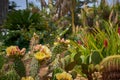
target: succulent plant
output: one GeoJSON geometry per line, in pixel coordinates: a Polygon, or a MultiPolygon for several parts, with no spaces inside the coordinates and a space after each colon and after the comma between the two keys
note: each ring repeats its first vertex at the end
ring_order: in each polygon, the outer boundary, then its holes
{"type": "Polygon", "coordinates": [[[18,75],[14,69],[12,69],[7,72],[3,72],[2,76],[1,74],[0,76],[0,80],[20,80],[20,76],[18,75]]]}
{"type": "Polygon", "coordinates": [[[19,76],[22,77],[26,75],[26,72],[24,64],[22,60],[17,58],[16,60],[15,58],[14,64],[14,68],[19,76]]]}
{"type": "Polygon", "coordinates": [[[107,57],[104,59],[103,60],[100,64],[101,70],[100,68],[100,72],[102,73],[102,76],[103,80],[119,80],[120,78],[120,67],[119,69],[120,63],[120,55],[115,55],[107,57]]]}
{"type": "Polygon", "coordinates": [[[38,73],[40,66],[39,68],[40,64],[39,66],[39,61],[33,57],[30,65],[30,77],[31,75],[34,79],[35,77],[35,80],[39,80],[38,73]]]}

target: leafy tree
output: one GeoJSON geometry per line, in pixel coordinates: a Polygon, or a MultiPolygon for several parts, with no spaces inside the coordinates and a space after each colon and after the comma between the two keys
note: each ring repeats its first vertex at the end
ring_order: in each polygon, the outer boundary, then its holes
{"type": "Polygon", "coordinates": [[[49,0],[48,2],[48,6],[45,1],[46,0],[40,0],[41,5],[42,9],[42,10],[47,9],[51,10],[50,11],[50,14],[54,16],[57,15],[55,18],[56,20],[57,21],[66,16],[69,16],[67,17],[71,19],[68,19],[71,21],[72,31],[74,34],[75,30],[75,25],[77,25],[79,24],[74,22],[76,22],[78,18],[77,17],[78,14],[76,13],[80,13],[80,11],[83,5],[86,4],[86,5],[90,3],[94,3],[98,0],[81,0],[83,1],[79,0],[49,0]],[[46,7],[47,6],[49,7],[46,7]]]}

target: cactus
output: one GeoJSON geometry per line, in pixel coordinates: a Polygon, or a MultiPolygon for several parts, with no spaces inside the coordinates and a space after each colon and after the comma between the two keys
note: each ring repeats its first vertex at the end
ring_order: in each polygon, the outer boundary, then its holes
{"type": "Polygon", "coordinates": [[[22,60],[18,58],[17,57],[14,61],[14,68],[19,76],[22,77],[26,75],[26,72],[25,67],[22,60]]]}
{"type": "Polygon", "coordinates": [[[58,73],[62,73],[64,71],[62,69],[58,67],[59,68],[54,69],[53,72],[52,76],[52,80],[57,80],[55,75],[58,73]]]}
{"type": "Polygon", "coordinates": [[[120,78],[120,67],[119,69],[120,63],[120,55],[115,55],[107,57],[104,59],[103,60],[100,64],[101,70],[100,68],[100,72],[102,73],[102,76],[103,80],[119,80],[120,78]]]}
{"type": "Polygon", "coordinates": [[[99,64],[102,59],[102,57],[101,57],[99,52],[98,51],[94,51],[91,55],[91,59],[92,63],[96,65],[97,64],[99,64]]]}
{"type": "Polygon", "coordinates": [[[39,73],[40,64],[39,66],[39,61],[37,60],[33,57],[30,65],[30,77],[31,75],[34,79],[35,77],[35,80],[39,80],[38,71],[39,73]]]}
{"type": "Polygon", "coordinates": [[[53,52],[53,53],[58,54],[62,53],[63,51],[67,50],[67,46],[68,48],[67,44],[63,43],[60,43],[54,47],[53,52]]]}
{"type": "Polygon", "coordinates": [[[17,74],[15,70],[11,70],[9,71],[4,75],[0,77],[0,80],[20,80],[20,76],[17,74]]]}

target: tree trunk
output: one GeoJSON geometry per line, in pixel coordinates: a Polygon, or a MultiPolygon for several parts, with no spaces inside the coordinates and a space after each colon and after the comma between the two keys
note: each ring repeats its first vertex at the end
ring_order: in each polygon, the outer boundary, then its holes
{"type": "Polygon", "coordinates": [[[29,6],[27,5],[29,4],[28,1],[29,0],[26,0],[26,8],[27,10],[29,6]]]}
{"type": "Polygon", "coordinates": [[[72,31],[74,35],[75,31],[75,26],[74,21],[75,23],[75,19],[74,16],[75,18],[74,10],[75,12],[76,1],[74,0],[72,0],[71,12],[72,18],[72,31]]]}
{"type": "Polygon", "coordinates": [[[0,0],[0,25],[2,25],[4,20],[6,17],[8,10],[8,0],[0,0]]]}

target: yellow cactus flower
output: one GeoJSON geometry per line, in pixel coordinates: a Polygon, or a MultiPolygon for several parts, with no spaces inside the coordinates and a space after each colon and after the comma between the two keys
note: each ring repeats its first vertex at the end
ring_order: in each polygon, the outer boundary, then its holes
{"type": "Polygon", "coordinates": [[[50,49],[46,46],[42,45],[38,46],[40,45],[36,45],[37,48],[35,49],[40,50],[36,53],[34,54],[36,55],[34,55],[36,59],[41,60],[43,60],[51,57],[51,53],[50,49]]]}
{"type": "Polygon", "coordinates": [[[11,46],[6,49],[7,56],[13,55],[17,53],[19,54],[20,53],[20,49],[16,46],[11,46]]]}
{"type": "Polygon", "coordinates": [[[45,59],[46,55],[42,52],[38,52],[34,55],[36,59],[41,60],[45,59]]]}
{"type": "Polygon", "coordinates": [[[46,46],[42,46],[41,52],[43,52],[47,55],[50,55],[51,53],[50,49],[46,46]]]}
{"type": "Polygon", "coordinates": [[[6,49],[7,56],[19,55],[23,55],[25,53],[26,49],[24,47],[21,51],[18,46],[11,46],[6,49]]]}
{"type": "Polygon", "coordinates": [[[47,54],[43,52],[38,52],[34,55],[36,59],[40,60],[40,61],[51,57],[51,55],[49,54],[47,54]]]}
{"type": "Polygon", "coordinates": [[[26,77],[22,77],[21,80],[35,80],[30,76],[26,77]]]}
{"type": "Polygon", "coordinates": [[[58,42],[54,42],[54,44],[55,46],[59,44],[58,42]]]}
{"type": "Polygon", "coordinates": [[[65,43],[70,43],[70,40],[65,40],[65,43]]]}
{"type": "Polygon", "coordinates": [[[56,74],[56,79],[59,80],[73,80],[72,77],[73,76],[68,73],[64,72],[62,73],[60,73],[56,74]]]}

